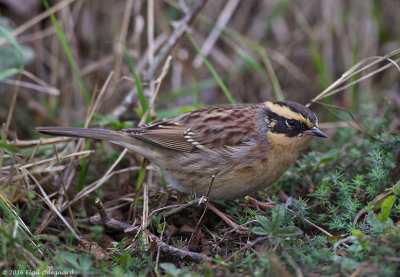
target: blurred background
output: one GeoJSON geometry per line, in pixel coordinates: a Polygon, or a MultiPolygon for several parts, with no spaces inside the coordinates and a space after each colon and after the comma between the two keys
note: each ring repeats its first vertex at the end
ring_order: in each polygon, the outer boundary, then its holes
{"type": "MultiPolygon", "coordinates": [[[[185,31],[189,32],[236,103],[254,103],[282,98],[305,104],[331,84],[356,63],[366,58],[384,55],[399,48],[400,2],[393,0],[338,1],[334,0],[249,0],[245,1],[233,0],[202,1],[188,0],[154,0],[153,14],[148,14],[148,2],[143,0],[78,0],[48,1],[49,8],[56,10],[53,19],[46,13],[47,9],[41,0],[0,0],[1,41],[0,46],[0,122],[6,122],[14,96],[18,93],[10,124],[9,138],[32,138],[34,126],[49,125],[69,125],[82,126],[91,100],[96,98],[110,73],[114,73],[101,100],[99,112],[103,117],[92,120],[91,125],[105,125],[126,120],[138,124],[139,98],[132,73],[133,69],[138,76],[146,96],[151,99],[151,82],[161,75],[167,55],[171,55],[172,59],[161,84],[152,115],[158,118],[205,106],[230,103],[227,96],[222,90],[217,78],[211,73],[185,31]],[[10,69],[21,69],[22,64],[25,73],[18,75],[10,73],[10,69]],[[184,21],[189,27],[179,33],[184,21]],[[10,40],[15,35],[15,43],[10,40]]],[[[393,67],[324,100],[328,103],[346,107],[357,113],[363,104],[372,104],[377,110],[384,99],[390,99],[398,112],[400,105],[399,86],[399,72],[393,67]]],[[[336,121],[320,105],[312,105],[313,109],[322,121],[336,121]]],[[[377,69],[382,64],[377,64],[371,70],[377,69]]]]}

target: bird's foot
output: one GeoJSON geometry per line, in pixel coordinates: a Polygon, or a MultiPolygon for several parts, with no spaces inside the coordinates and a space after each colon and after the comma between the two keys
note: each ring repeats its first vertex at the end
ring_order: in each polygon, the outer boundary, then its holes
{"type": "Polygon", "coordinates": [[[234,230],[235,230],[235,232],[242,234],[249,232],[250,230],[249,228],[245,227],[239,225],[229,218],[228,217],[225,213],[222,212],[213,205],[212,203],[208,202],[207,205],[207,207],[211,210],[217,215],[234,230]]]}

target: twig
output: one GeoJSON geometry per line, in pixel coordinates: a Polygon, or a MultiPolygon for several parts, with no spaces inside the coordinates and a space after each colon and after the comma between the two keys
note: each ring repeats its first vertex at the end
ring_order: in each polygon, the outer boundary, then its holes
{"type": "MultiPolygon", "coordinates": [[[[113,164],[103,176],[103,177],[98,180],[87,186],[83,189],[71,200],[71,204],[74,203],[88,194],[97,189],[113,175],[112,172],[117,165],[127,152],[127,149],[124,149],[121,153],[119,157],[117,159],[113,164]]],[[[63,210],[65,206],[65,202],[62,208],[63,210]]]]}
{"type": "Polygon", "coordinates": [[[374,140],[382,143],[385,142],[381,140],[377,138],[376,138],[365,129],[359,122],[354,116],[347,108],[329,104],[324,103],[317,101],[315,101],[315,103],[328,107],[345,111],[346,112],[350,115],[353,120],[357,125],[360,131],[362,132],[374,140]]]}
{"type": "Polygon", "coordinates": [[[337,253],[337,248],[341,245],[339,244],[344,244],[346,242],[350,240],[352,240],[356,237],[352,236],[349,236],[349,237],[342,239],[335,243],[334,247],[333,248],[334,255],[334,259],[337,259],[338,254],[337,253]]]}
{"type": "Polygon", "coordinates": [[[129,21],[133,8],[134,0],[128,0],[127,2],[126,0],[122,21],[121,28],[118,40],[115,43],[114,49],[115,55],[115,63],[114,70],[116,74],[116,79],[119,79],[123,60],[124,52],[123,46],[121,45],[125,44],[130,20],[129,21]]]}
{"type": "MultiPolygon", "coordinates": [[[[128,110],[129,106],[133,103],[138,99],[138,95],[137,91],[136,86],[133,86],[133,87],[120,103],[111,113],[114,117],[118,118],[128,110]]],[[[140,60],[135,68],[137,72],[141,72],[142,71],[144,66],[148,59],[148,48],[144,51],[143,56],[144,57],[140,60]]],[[[158,49],[163,42],[167,40],[168,36],[164,33],[162,33],[155,39],[154,44],[154,49],[158,49]]],[[[129,78],[123,75],[122,80],[126,79],[134,83],[134,81],[129,78]]],[[[110,59],[111,63],[112,59],[110,59]]]]}
{"type": "MultiPolygon", "coordinates": [[[[210,192],[215,179],[215,175],[213,174],[212,174],[210,183],[208,187],[207,193],[205,198],[206,204],[209,200],[209,194],[210,192]]],[[[203,212],[199,220],[195,229],[197,229],[199,226],[205,214],[207,209],[207,205],[205,205],[203,212]]]]}
{"type": "MultiPolygon", "coordinates": [[[[75,227],[76,223],[75,218],[70,204],[69,203],[69,197],[67,193],[67,191],[64,180],[65,179],[61,178],[61,185],[64,193],[59,196],[62,196],[65,198],[67,204],[68,204],[67,208],[73,224],[75,227]]],[[[56,156],[58,162],[59,155],[58,157],[58,152],[56,147],[54,143],[53,145],[53,150],[56,156]]],[[[61,197],[60,198],[60,203],[61,201],[61,197]]]]}
{"type": "Polygon", "coordinates": [[[129,224],[115,219],[111,217],[109,217],[107,212],[105,209],[105,212],[109,218],[108,220],[104,222],[101,216],[99,210],[99,214],[94,215],[88,218],[79,220],[79,223],[95,225],[100,225],[100,224],[109,229],[115,231],[123,232],[127,233],[132,232],[136,232],[138,229],[138,227],[134,228],[131,227],[133,226],[129,224]]]}
{"type": "Polygon", "coordinates": [[[215,175],[213,174],[212,174],[210,183],[208,187],[207,193],[205,199],[206,204],[204,208],[203,212],[198,222],[197,223],[195,228],[191,235],[190,239],[189,240],[189,244],[191,244],[194,234],[196,234],[198,229],[207,210],[207,204],[209,200],[209,194],[210,192],[215,179],[215,175]]]}
{"type": "Polygon", "coordinates": [[[89,125],[89,123],[95,112],[99,110],[101,101],[112,79],[114,73],[112,70],[108,75],[106,80],[103,85],[98,96],[95,101],[92,107],[89,111],[89,113],[85,123],[84,128],[87,128],[89,125]]]}
{"type": "Polygon", "coordinates": [[[110,217],[106,212],[104,209],[104,206],[102,202],[99,198],[96,198],[95,203],[96,206],[99,212],[102,223],[105,223],[109,221],[110,217]]]}
{"type": "Polygon", "coordinates": [[[297,216],[309,224],[322,232],[330,237],[332,237],[334,236],[327,231],[317,225],[305,218],[301,216],[292,210],[286,207],[285,208],[286,210],[293,214],[297,216]]]}
{"type": "Polygon", "coordinates": [[[177,26],[174,32],[170,37],[164,46],[160,49],[159,54],[155,57],[153,65],[150,69],[143,74],[144,81],[148,81],[154,76],[155,72],[159,65],[171,51],[174,47],[179,41],[182,37],[188,27],[194,20],[203,8],[208,1],[209,0],[200,0],[196,2],[196,3],[189,13],[185,15],[179,26],[177,26]]]}
{"type": "MultiPolygon", "coordinates": [[[[142,216],[142,223],[141,228],[143,232],[143,236],[142,237],[144,242],[147,244],[149,243],[148,236],[148,231],[146,228],[148,224],[149,220],[149,198],[148,183],[144,181],[144,177],[143,180],[143,185],[142,183],[143,191],[143,197],[142,216]]],[[[143,162],[144,168],[146,168],[148,163],[147,159],[144,159],[143,162]]],[[[143,172],[146,173],[146,171],[143,172]]],[[[135,197],[137,196],[136,194],[135,197]]]]}
{"type": "Polygon", "coordinates": [[[189,10],[185,2],[185,0],[180,0],[178,1],[180,5],[182,10],[185,15],[188,14],[189,10]]]}
{"type": "MultiPolygon", "coordinates": [[[[158,248],[156,259],[155,268],[155,272],[158,273],[158,268],[160,253],[161,246],[159,243],[158,248]]],[[[160,235],[160,241],[162,241],[164,232],[165,230],[166,224],[166,220],[164,216],[163,228],[162,231],[160,235]]]]}
{"type": "MultiPolygon", "coordinates": [[[[239,0],[231,0],[226,3],[226,4],[221,13],[213,29],[203,44],[201,48],[201,50],[204,56],[207,57],[210,52],[215,44],[220,34],[222,29],[225,28],[226,25],[230,19],[236,8],[240,2],[239,0]]],[[[197,68],[201,66],[203,59],[198,53],[193,62],[193,66],[197,68]]]]}
{"type": "Polygon", "coordinates": [[[247,243],[242,247],[238,250],[236,251],[223,261],[226,262],[228,262],[234,257],[238,254],[242,252],[250,247],[251,248],[255,246],[255,245],[268,239],[269,239],[269,236],[264,236],[256,239],[250,243],[247,243]]]}
{"type": "Polygon", "coordinates": [[[53,96],[59,96],[59,90],[57,89],[46,87],[28,82],[18,80],[6,79],[4,80],[3,80],[0,82],[8,85],[17,86],[18,86],[26,88],[40,92],[46,93],[53,96]]]}
{"type": "MultiPolygon", "coordinates": [[[[51,162],[57,160],[62,160],[79,156],[84,156],[92,154],[95,151],[91,150],[86,150],[88,151],[77,152],[64,156],[58,157],[58,159],[56,158],[52,158],[46,159],[39,161],[22,165],[23,166],[19,166],[18,169],[25,169],[36,166],[46,163],[51,162]]],[[[12,166],[5,166],[0,170],[7,170],[11,169],[12,166]]]]}
{"type": "Polygon", "coordinates": [[[187,203],[179,205],[175,205],[167,207],[164,207],[152,212],[152,214],[156,212],[157,211],[171,207],[173,207],[175,206],[176,208],[170,211],[160,214],[164,217],[168,217],[172,215],[176,214],[189,207],[202,204],[206,202],[206,198],[202,197],[193,200],[187,203]]]}
{"type": "Polygon", "coordinates": [[[39,143],[35,146],[34,150],[31,155],[29,159],[28,158],[28,162],[32,162],[32,161],[34,158],[36,154],[39,149],[39,148],[42,144],[42,140],[44,139],[40,138],[39,141],[39,143]]]}
{"type": "MultiPolygon", "coordinates": [[[[155,241],[156,241],[159,252],[162,252],[178,259],[190,262],[202,263],[210,259],[205,255],[188,251],[183,250],[169,245],[163,242],[156,236],[150,233],[149,234],[150,238],[155,241]]],[[[114,219],[108,215],[104,208],[101,204],[96,204],[99,210],[99,214],[103,214],[103,216],[99,215],[93,216],[89,219],[91,224],[98,224],[100,223],[109,228],[118,231],[122,231],[130,229],[131,225],[114,219]]],[[[134,231],[140,231],[135,228],[134,231]]]]}
{"type": "MultiPolygon", "coordinates": [[[[42,20],[46,18],[51,14],[53,14],[68,5],[69,5],[76,0],[66,0],[60,2],[54,6],[28,21],[18,27],[11,32],[11,35],[15,37],[22,33],[42,20]]],[[[8,40],[6,38],[2,38],[1,40],[0,38],[0,47],[5,44],[8,40]]]]}
{"type": "MultiPolygon", "coordinates": [[[[123,158],[127,151],[127,149],[124,149],[123,151],[114,163],[105,174],[103,177],[86,187],[81,191],[70,201],[70,205],[87,195],[98,188],[111,177],[115,174],[114,173],[113,170],[122,158],[123,158]]],[[[35,234],[39,234],[50,221],[53,220],[53,216],[50,212],[46,217],[41,226],[36,232],[35,230],[35,234]]],[[[67,203],[63,203],[60,209],[61,212],[65,210],[68,206],[67,203]]]]}
{"type": "Polygon", "coordinates": [[[15,207],[10,201],[7,197],[0,192],[0,199],[3,203],[9,209],[13,216],[17,219],[18,225],[21,231],[28,239],[31,244],[37,249],[41,256],[45,256],[43,252],[37,244],[33,241],[31,237],[34,237],[29,228],[22,219],[16,211],[15,207]]]}
{"type": "MultiPolygon", "coordinates": [[[[186,30],[191,24],[209,0],[199,0],[194,6],[189,13],[185,14],[184,18],[182,19],[180,24],[175,29],[173,33],[159,51],[158,56],[154,57],[153,64],[147,71],[143,73],[143,82],[147,82],[153,78],[158,67],[165,58],[170,54],[172,50],[182,37],[186,30]]],[[[137,99],[137,92],[134,88],[124,99],[121,103],[122,103],[112,114],[118,118],[127,108],[127,107],[137,99]]],[[[160,34],[159,39],[163,38],[160,34]]],[[[156,45],[155,40],[153,49],[156,45]]]]}
{"type": "MultiPolygon", "coordinates": [[[[76,195],[72,201],[68,203],[67,202],[61,203],[64,199],[64,194],[69,188],[72,181],[72,178],[75,172],[75,167],[69,166],[66,171],[65,176],[69,177],[69,181],[65,182],[66,186],[59,189],[59,197],[56,202],[57,204],[58,202],[61,212],[67,207],[73,203],[74,199],[77,201],[77,196],[82,197],[83,193],[89,189],[86,187],[77,195],[76,195]]],[[[98,97],[93,105],[92,104],[93,101],[90,102],[92,108],[88,109],[87,114],[85,119],[85,123],[84,128],[88,127],[91,119],[99,107],[100,105],[100,101],[104,93],[110,82],[113,72],[110,72],[104,84],[103,85],[98,97]]],[[[52,213],[48,213],[45,217],[45,219],[42,223],[40,227],[36,230],[35,234],[38,234],[43,231],[46,225],[49,224],[54,217],[52,213]]],[[[124,150],[117,159],[111,168],[105,174],[110,174],[112,170],[125,154],[127,150],[125,148],[124,150]]],[[[84,139],[79,139],[73,152],[78,152],[78,150],[81,146],[84,139]]],[[[74,159],[71,159],[70,166],[74,162],[74,159]]],[[[107,175],[106,181],[109,177],[107,175]]],[[[104,179],[104,177],[100,180],[104,179]]],[[[88,193],[92,191],[86,192],[88,193]]]]}
{"type": "MultiPolygon", "coordinates": [[[[370,77],[394,65],[389,58],[400,53],[400,48],[395,50],[382,57],[371,57],[364,59],[345,72],[343,75],[327,88],[310,101],[306,106],[309,107],[313,103],[336,93],[350,86],[360,82],[365,79],[370,77]],[[335,90],[332,90],[337,87],[357,74],[368,69],[369,68],[385,60],[389,60],[389,63],[366,75],[357,80],[335,90]],[[374,60],[371,62],[369,61],[374,60]]],[[[400,58],[394,61],[399,63],[400,58]]]]}
{"type": "Polygon", "coordinates": [[[125,233],[129,233],[135,231],[139,231],[140,229],[139,225],[138,227],[137,225],[136,227],[137,219],[136,217],[134,221],[131,226],[130,224],[130,227],[125,229],[124,230],[125,233]]]}
{"type": "Polygon", "coordinates": [[[7,141],[7,145],[8,144],[18,147],[29,147],[34,146],[39,144],[41,145],[45,145],[63,142],[66,142],[71,140],[74,138],[60,137],[55,137],[53,138],[43,138],[36,140],[21,140],[11,141],[7,141]]]}
{"type": "Polygon", "coordinates": [[[156,236],[152,234],[151,233],[151,238],[155,240],[160,251],[166,254],[170,257],[177,258],[180,260],[183,260],[189,262],[202,263],[210,259],[206,256],[202,254],[197,253],[183,250],[169,245],[163,242],[156,236]]]}
{"type": "Polygon", "coordinates": [[[75,231],[61,214],[58,209],[54,206],[53,202],[51,201],[41,185],[37,180],[32,174],[29,174],[32,179],[38,187],[41,193],[44,198],[45,202],[49,207],[62,221],[70,231],[73,236],[79,241],[80,239],[79,235],[75,232],[75,231]]]}
{"type": "MultiPolygon", "coordinates": [[[[98,210],[99,214],[91,217],[89,217],[91,218],[84,220],[89,222],[94,225],[101,224],[106,227],[113,230],[125,232],[125,230],[126,230],[132,227],[132,226],[126,223],[113,219],[109,214],[104,208],[104,206],[102,202],[99,198],[96,198],[95,203],[96,206],[98,210]]],[[[133,229],[129,231],[135,231],[134,227],[133,229]]],[[[82,219],[80,222],[84,222],[82,219]]]]}
{"type": "MultiPolygon", "coordinates": [[[[192,252],[183,250],[169,245],[163,242],[156,236],[150,233],[149,234],[150,238],[156,241],[159,251],[169,255],[172,257],[178,258],[185,261],[192,262],[201,263],[209,259],[208,257],[202,254],[192,252]]],[[[91,224],[98,224],[100,223],[109,228],[118,231],[122,231],[130,229],[132,227],[129,224],[116,220],[109,216],[101,202],[96,199],[96,206],[99,211],[99,215],[93,216],[89,219],[91,224]]],[[[134,228],[134,231],[138,231],[137,228],[134,228]]]]}
{"type": "Polygon", "coordinates": [[[141,121],[140,121],[139,125],[141,125],[144,123],[153,107],[161,85],[163,79],[164,79],[168,72],[169,68],[171,64],[172,57],[170,56],[168,56],[166,61],[163,67],[162,71],[160,75],[155,82],[157,85],[155,88],[154,92],[152,94],[148,108],[145,113],[142,117],[141,121]]]}

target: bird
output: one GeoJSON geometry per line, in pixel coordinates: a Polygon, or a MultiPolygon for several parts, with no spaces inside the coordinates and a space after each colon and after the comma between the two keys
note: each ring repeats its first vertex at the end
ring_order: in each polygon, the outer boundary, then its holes
{"type": "Polygon", "coordinates": [[[198,197],[207,196],[212,200],[234,200],[253,195],[258,191],[275,183],[309,145],[314,137],[329,138],[318,127],[318,119],[310,109],[299,103],[287,101],[270,101],[251,105],[237,105],[209,107],[184,113],[176,116],[162,119],[137,127],[117,130],[89,128],[53,127],[36,127],[37,131],[43,134],[104,140],[124,147],[142,156],[160,167],[166,175],[169,185],[183,193],[193,193],[198,197]]]}

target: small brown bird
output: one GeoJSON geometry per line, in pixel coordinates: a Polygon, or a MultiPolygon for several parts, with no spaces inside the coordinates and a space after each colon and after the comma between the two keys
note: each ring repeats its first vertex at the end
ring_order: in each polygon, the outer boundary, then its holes
{"type": "Polygon", "coordinates": [[[122,146],[143,156],[163,169],[171,186],[184,193],[194,192],[198,197],[206,195],[213,175],[215,176],[209,195],[213,199],[237,199],[251,194],[274,183],[296,160],[300,154],[309,144],[314,136],[328,138],[325,134],[318,129],[318,120],[311,110],[300,104],[287,101],[264,102],[256,105],[243,105],[212,107],[189,112],[174,117],[162,119],[143,126],[115,131],[103,129],[88,129],[61,127],[37,127],[37,131],[45,134],[105,140],[122,146]]]}

